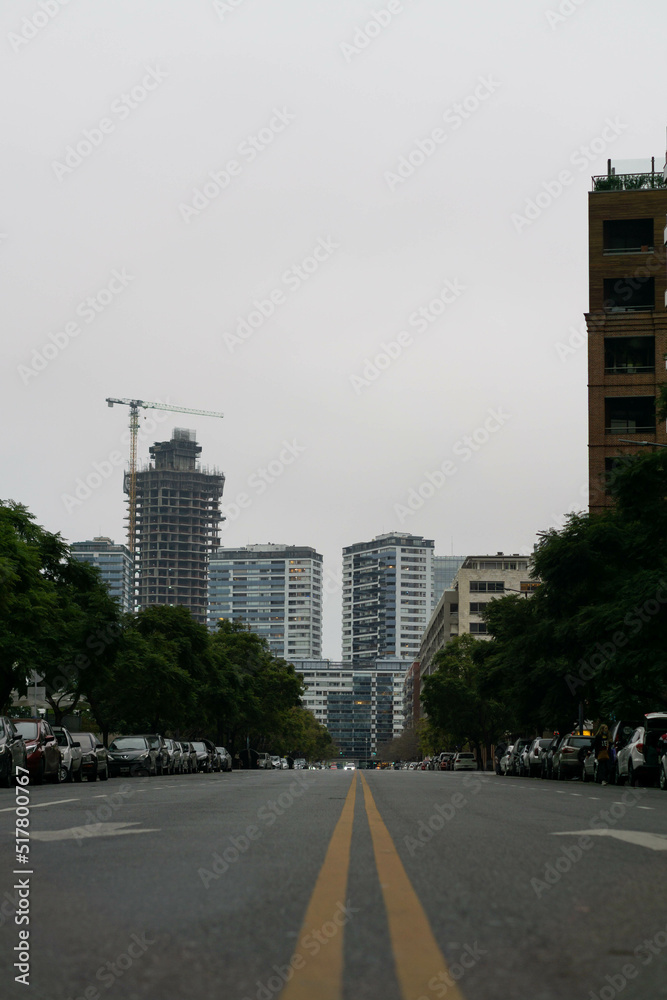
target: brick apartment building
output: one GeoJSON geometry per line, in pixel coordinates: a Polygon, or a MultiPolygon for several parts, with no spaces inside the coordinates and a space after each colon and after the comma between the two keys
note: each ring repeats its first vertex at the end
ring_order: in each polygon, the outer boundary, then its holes
{"type": "Polygon", "coordinates": [[[589,510],[603,510],[610,502],[605,490],[605,477],[622,455],[635,455],[646,447],[638,442],[667,444],[665,423],[656,419],[656,397],[666,377],[667,331],[665,245],[664,234],[667,211],[667,187],[662,170],[655,171],[655,159],[646,162],[608,163],[608,174],[593,178],[593,189],[589,195],[589,311],[586,315],[589,351],[589,510]]]}

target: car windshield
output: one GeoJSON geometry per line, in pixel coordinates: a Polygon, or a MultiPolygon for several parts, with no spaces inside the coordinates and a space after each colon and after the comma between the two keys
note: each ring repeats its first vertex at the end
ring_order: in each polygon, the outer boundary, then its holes
{"type": "Polygon", "coordinates": [[[459,759],[473,759],[474,755],[471,753],[459,753],[458,756],[459,759]]]}
{"type": "Polygon", "coordinates": [[[58,745],[66,748],[69,744],[66,735],[62,732],[56,732],[55,734],[58,745]]]}
{"type": "Polygon", "coordinates": [[[19,720],[15,722],[15,726],[19,734],[25,738],[23,739],[36,739],[38,735],[38,725],[36,722],[19,720]]]}
{"type": "Polygon", "coordinates": [[[109,748],[111,750],[121,750],[146,749],[147,743],[145,739],[140,737],[129,737],[125,738],[118,738],[112,742],[109,748]]]}
{"type": "Polygon", "coordinates": [[[568,740],[568,745],[575,747],[590,747],[592,744],[592,738],[588,737],[575,737],[568,740]]]}
{"type": "Polygon", "coordinates": [[[544,748],[548,747],[551,743],[551,739],[540,739],[538,742],[540,748],[544,748]]]}
{"type": "Polygon", "coordinates": [[[94,746],[93,740],[90,734],[86,733],[78,733],[77,736],[77,741],[79,742],[82,749],[89,749],[94,746]]]}
{"type": "Polygon", "coordinates": [[[197,752],[207,752],[207,748],[206,748],[205,744],[204,744],[200,742],[195,742],[192,744],[197,752]]]}

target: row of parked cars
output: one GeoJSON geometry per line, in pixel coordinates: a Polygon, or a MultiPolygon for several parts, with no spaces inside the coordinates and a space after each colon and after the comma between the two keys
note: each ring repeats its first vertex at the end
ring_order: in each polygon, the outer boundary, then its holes
{"type": "Polygon", "coordinates": [[[424,760],[417,762],[412,762],[404,766],[406,769],[421,770],[450,770],[454,771],[473,770],[477,770],[477,761],[475,755],[471,752],[443,752],[438,755],[424,758],[424,760]]]}
{"type": "Polygon", "coordinates": [[[224,747],[216,747],[210,740],[190,741],[176,741],[154,733],[115,737],[107,749],[96,734],[89,732],[71,733],[67,728],[53,726],[44,718],[14,719],[0,716],[0,785],[10,786],[19,766],[27,769],[32,783],[80,781],[85,777],[89,781],[104,780],[116,776],[179,774],[232,770],[232,757],[224,747]]]}
{"type": "MultiPolygon", "coordinates": [[[[267,753],[259,753],[257,760],[257,767],[261,769],[289,769],[290,765],[287,758],[275,755],[271,755],[267,753]]],[[[304,769],[308,766],[305,758],[295,758],[293,761],[293,769],[304,769]]]]}
{"type": "Polygon", "coordinates": [[[650,712],[638,720],[619,720],[608,730],[609,760],[606,776],[595,751],[595,738],[590,731],[555,734],[550,738],[518,738],[497,757],[496,774],[509,775],[561,780],[571,778],[599,782],[603,780],[620,785],[626,782],[634,786],[639,784],[656,785],[667,791],[667,712],[650,712]]]}

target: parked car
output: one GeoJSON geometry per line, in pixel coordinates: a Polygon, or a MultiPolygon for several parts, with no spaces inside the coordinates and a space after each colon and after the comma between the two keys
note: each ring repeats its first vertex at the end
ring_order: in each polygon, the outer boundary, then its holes
{"type": "Polygon", "coordinates": [[[280,759],[280,765],[281,769],[289,769],[289,764],[286,758],[282,757],[280,759]]]}
{"type": "Polygon", "coordinates": [[[634,721],[623,719],[614,724],[610,729],[609,738],[610,770],[610,779],[611,783],[616,783],[617,779],[617,760],[619,751],[625,747],[639,724],[637,720],[634,721]]]}
{"type": "Polygon", "coordinates": [[[182,741],[181,739],[180,743],[182,755],[183,773],[194,773],[198,770],[197,757],[197,753],[193,744],[189,741],[182,741]]]}
{"type": "Polygon", "coordinates": [[[453,771],[466,770],[477,770],[477,764],[475,756],[473,753],[465,752],[458,752],[453,759],[452,768],[453,771]]]}
{"type": "Polygon", "coordinates": [[[626,745],[617,752],[615,771],[616,781],[621,784],[626,781],[633,786],[640,783],[655,784],[660,781],[658,742],[661,735],[667,731],[667,715],[663,713],[649,713],[643,717],[643,724],[635,729],[626,745]]]}
{"type": "Polygon", "coordinates": [[[223,747],[215,747],[216,750],[221,761],[221,769],[225,772],[232,772],[232,758],[228,751],[223,747]]]}
{"type": "Polygon", "coordinates": [[[281,758],[275,755],[271,755],[272,768],[277,769],[282,769],[281,758]]]}
{"type": "Polygon", "coordinates": [[[503,776],[507,776],[507,770],[510,758],[513,748],[513,744],[509,744],[500,758],[498,766],[498,771],[497,773],[503,776]]]}
{"type": "Polygon", "coordinates": [[[9,788],[17,774],[17,766],[27,770],[27,751],[23,738],[9,717],[1,716],[0,721],[0,786],[9,788]]]}
{"type": "Polygon", "coordinates": [[[539,777],[541,770],[541,758],[542,752],[548,748],[552,739],[542,738],[536,738],[530,744],[526,745],[521,753],[520,759],[519,772],[520,776],[539,777]]]}
{"type": "Polygon", "coordinates": [[[169,765],[169,755],[165,739],[161,735],[152,733],[147,734],[144,733],[136,735],[144,736],[147,740],[152,749],[156,751],[156,773],[160,775],[168,773],[169,765]]]}
{"type": "Polygon", "coordinates": [[[46,720],[41,718],[15,719],[11,720],[18,734],[23,737],[27,758],[27,766],[31,781],[36,784],[40,784],[45,781],[56,783],[60,781],[62,755],[51,726],[46,720]]]}
{"type": "Polygon", "coordinates": [[[182,753],[179,743],[169,738],[164,738],[168,756],[168,761],[167,774],[183,774],[182,753]]]}
{"type": "Polygon", "coordinates": [[[444,752],[440,754],[439,765],[439,770],[450,770],[452,766],[453,761],[456,756],[454,752],[444,752]]]}
{"type": "Polygon", "coordinates": [[[259,753],[257,760],[257,767],[261,769],[273,769],[273,762],[271,756],[267,753],[259,753]]]}
{"type": "Polygon", "coordinates": [[[108,763],[110,776],[124,775],[135,776],[149,776],[157,774],[157,750],[151,746],[146,736],[122,736],[113,740],[108,749],[108,763]]]}
{"type": "Polygon", "coordinates": [[[554,752],[552,764],[553,774],[557,780],[564,780],[568,778],[583,778],[583,764],[587,751],[593,748],[594,736],[566,735],[554,752]]]}
{"type": "Polygon", "coordinates": [[[294,761],[294,769],[307,769],[307,762],[305,758],[296,758],[294,761]]]}
{"type": "Polygon", "coordinates": [[[543,750],[541,758],[541,772],[540,777],[543,779],[550,779],[554,777],[553,768],[553,756],[561,743],[565,738],[566,734],[555,733],[550,742],[547,748],[543,750]]]}
{"type": "Polygon", "coordinates": [[[520,772],[520,758],[524,749],[531,744],[532,739],[522,738],[517,738],[514,742],[507,766],[506,773],[508,775],[518,776],[520,772]]]}
{"type": "Polygon", "coordinates": [[[53,731],[61,751],[62,758],[60,782],[80,782],[83,777],[82,762],[83,756],[79,740],[74,739],[67,728],[54,726],[53,731]]]}
{"type": "Polygon", "coordinates": [[[197,755],[197,770],[204,773],[211,773],[213,769],[213,764],[208,746],[202,741],[192,741],[197,755]]]}
{"type": "Polygon", "coordinates": [[[88,781],[107,780],[109,776],[108,752],[97,735],[89,732],[77,733],[77,740],[80,745],[82,753],[82,767],[83,775],[88,781]]]}
{"type": "Polygon", "coordinates": [[[587,751],[583,759],[582,778],[582,782],[594,782],[598,783],[598,764],[594,747],[587,751]]]}

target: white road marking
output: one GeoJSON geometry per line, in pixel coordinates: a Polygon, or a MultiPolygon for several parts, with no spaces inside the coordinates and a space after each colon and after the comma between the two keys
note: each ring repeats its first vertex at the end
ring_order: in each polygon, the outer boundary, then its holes
{"type": "Polygon", "coordinates": [[[639,809],[654,811],[654,807],[640,806],[636,807],[639,809]]]}
{"type": "Polygon", "coordinates": [[[667,851],[667,834],[655,834],[639,831],[607,829],[594,829],[588,830],[553,832],[552,835],[561,836],[594,836],[609,837],[657,851],[667,851]]]}
{"type": "Polygon", "coordinates": [[[156,832],[160,832],[158,828],[151,828],[129,829],[140,824],[134,823],[98,823],[84,826],[52,831],[31,831],[29,839],[41,841],[78,840],[87,838],[156,832]]]}
{"type": "MultiPolygon", "coordinates": [[[[32,809],[66,803],[80,801],[80,798],[71,798],[64,800],[56,800],[38,803],[31,803],[29,808],[32,809]]],[[[1,809],[0,812],[15,811],[16,806],[1,809]]]]}

